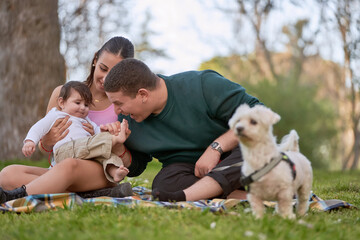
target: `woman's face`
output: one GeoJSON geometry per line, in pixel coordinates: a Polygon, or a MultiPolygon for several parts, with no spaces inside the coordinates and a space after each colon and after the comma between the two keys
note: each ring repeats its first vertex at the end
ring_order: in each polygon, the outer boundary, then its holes
{"type": "Polygon", "coordinates": [[[93,84],[96,89],[100,91],[104,92],[104,88],[103,83],[104,85],[105,78],[110,70],[118,63],[122,60],[124,60],[122,58],[106,51],[102,51],[104,52],[99,56],[99,58],[95,60],[95,66],[93,84]]]}

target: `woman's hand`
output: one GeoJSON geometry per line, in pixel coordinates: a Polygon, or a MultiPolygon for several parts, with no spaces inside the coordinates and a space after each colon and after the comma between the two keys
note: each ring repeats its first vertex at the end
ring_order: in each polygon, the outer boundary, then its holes
{"type": "Polygon", "coordinates": [[[83,129],[87,131],[87,132],[91,134],[91,136],[93,136],[95,132],[94,133],[94,129],[93,127],[90,123],[86,122],[87,123],[82,123],[83,127],[83,129]]]}
{"type": "Polygon", "coordinates": [[[44,147],[49,150],[59,141],[63,139],[67,135],[69,131],[68,128],[71,124],[73,122],[69,121],[69,116],[64,117],[66,118],[61,118],[56,120],[49,132],[45,135],[43,137],[41,141],[42,141],[44,147]]]}

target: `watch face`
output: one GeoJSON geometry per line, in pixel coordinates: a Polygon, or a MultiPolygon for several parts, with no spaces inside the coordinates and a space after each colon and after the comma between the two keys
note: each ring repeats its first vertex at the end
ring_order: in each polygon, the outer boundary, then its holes
{"type": "Polygon", "coordinates": [[[213,142],[211,145],[212,148],[215,149],[219,146],[219,143],[217,142],[213,142]]]}
{"type": "Polygon", "coordinates": [[[221,154],[223,154],[223,149],[222,151],[220,144],[218,142],[214,142],[212,143],[211,143],[210,147],[215,150],[219,152],[221,154]]]}

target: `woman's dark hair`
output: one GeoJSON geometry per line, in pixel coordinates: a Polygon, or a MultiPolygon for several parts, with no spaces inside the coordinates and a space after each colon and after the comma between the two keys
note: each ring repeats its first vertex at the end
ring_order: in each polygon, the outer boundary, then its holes
{"type": "Polygon", "coordinates": [[[129,58],[133,58],[134,56],[134,47],[132,43],[127,39],[123,37],[113,37],[104,44],[95,54],[91,63],[90,72],[90,73],[85,82],[85,84],[89,87],[91,87],[93,80],[95,68],[95,60],[99,58],[104,51],[106,51],[120,57],[124,59],[129,58]]]}
{"type": "Polygon", "coordinates": [[[85,103],[89,105],[93,104],[92,95],[92,94],[89,88],[85,83],[77,81],[69,81],[63,85],[60,91],[59,98],[61,97],[65,102],[68,98],[69,98],[71,93],[71,89],[73,89],[79,93],[82,98],[83,100],[84,98],[85,103]]]}

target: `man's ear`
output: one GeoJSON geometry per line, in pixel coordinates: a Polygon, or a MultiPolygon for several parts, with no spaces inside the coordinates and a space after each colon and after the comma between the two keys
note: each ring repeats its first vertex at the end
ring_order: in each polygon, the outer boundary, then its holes
{"type": "Polygon", "coordinates": [[[57,101],[58,101],[58,104],[61,110],[64,108],[64,99],[61,97],[59,97],[57,101]]]}
{"type": "Polygon", "coordinates": [[[149,95],[149,90],[148,90],[144,88],[140,88],[138,91],[137,96],[140,97],[140,98],[144,104],[148,99],[149,95]]]}

